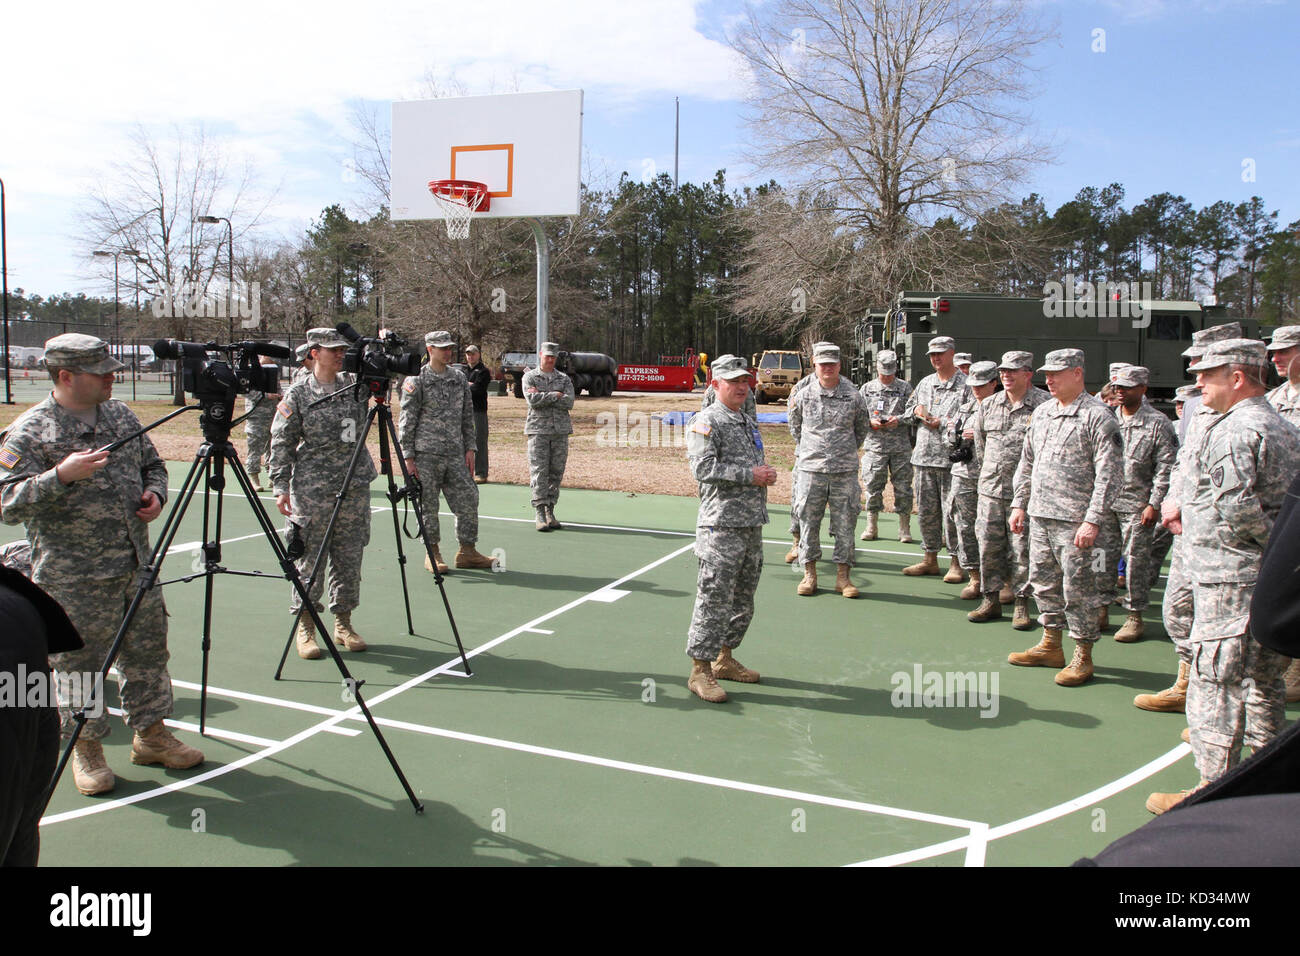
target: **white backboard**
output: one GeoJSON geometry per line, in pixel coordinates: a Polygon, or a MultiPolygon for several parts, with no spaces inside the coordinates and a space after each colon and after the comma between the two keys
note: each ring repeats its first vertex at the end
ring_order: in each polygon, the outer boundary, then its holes
{"type": "Polygon", "coordinates": [[[431,180],[452,179],[481,181],[489,186],[490,210],[477,214],[486,217],[576,216],[579,212],[581,171],[582,90],[449,98],[392,103],[390,212],[394,220],[440,220],[445,217],[427,189],[431,180]]]}

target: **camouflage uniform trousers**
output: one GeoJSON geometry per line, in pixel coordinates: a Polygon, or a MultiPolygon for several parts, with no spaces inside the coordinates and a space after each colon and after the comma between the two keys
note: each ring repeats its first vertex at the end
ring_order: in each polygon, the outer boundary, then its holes
{"type": "Polygon", "coordinates": [[[565,434],[537,434],[528,436],[528,452],[530,468],[530,482],[533,509],[545,506],[553,507],[557,502],[561,484],[567,461],[569,436],[565,434]]]}
{"type": "Polygon", "coordinates": [[[736,528],[698,528],[694,550],[699,560],[696,597],[686,648],[687,655],[698,660],[715,660],[723,646],[735,649],[742,641],[754,614],[754,596],[762,570],[762,526],[736,528]]]}
{"type": "MultiPolygon", "coordinates": [[[[138,590],[139,577],[136,571],[116,578],[61,581],[41,580],[40,585],[62,605],[84,641],[84,649],[50,655],[50,663],[60,675],[78,675],[77,679],[58,681],[60,717],[64,736],[72,734],[72,715],[86,703],[78,691],[92,685],[90,675],[101,670],[129,605],[138,590]]],[[[145,593],[115,662],[119,676],[119,688],[128,727],[140,733],[171,715],[173,708],[172,683],[168,672],[167,615],[161,591],[157,586],[145,593]]],[[[98,701],[102,714],[87,719],[81,738],[95,741],[110,733],[105,700],[98,701]]]]}
{"type": "Polygon", "coordinates": [[[461,544],[472,546],[478,541],[478,519],[479,489],[470,476],[463,456],[453,457],[429,455],[417,452],[416,463],[421,484],[421,515],[430,544],[436,546],[440,543],[439,494],[445,495],[449,506],[455,517],[456,538],[461,544]]]}
{"type": "Polygon", "coordinates": [[[1158,518],[1153,532],[1152,551],[1148,588],[1154,588],[1158,581],[1161,569],[1174,543],[1174,535],[1162,526],[1158,518]]]}
{"type": "Polygon", "coordinates": [[[790,522],[789,532],[792,537],[800,534],[801,510],[801,491],[798,479],[799,472],[796,466],[791,469],[791,489],[790,522]]]}
{"type": "Polygon", "coordinates": [[[1184,568],[1183,548],[1179,539],[1175,536],[1170,571],[1166,582],[1162,606],[1162,619],[1166,633],[1170,638],[1180,659],[1187,663],[1191,663],[1192,651],[1190,640],[1194,611],[1193,585],[1184,568]]]}
{"type": "Polygon", "coordinates": [[[1119,521],[1122,541],[1121,552],[1125,562],[1125,580],[1126,592],[1121,601],[1126,609],[1133,612],[1144,612],[1148,605],[1151,587],[1158,575],[1158,566],[1153,569],[1152,545],[1158,520],[1151,526],[1142,526],[1141,513],[1127,513],[1117,512],[1116,516],[1119,521]]]}
{"type": "Polygon", "coordinates": [[[837,564],[853,564],[855,550],[855,527],[860,508],[861,491],[856,472],[819,473],[800,470],[796,475],[796,483],[800,490],[800,532],[799,559],[802,564],[821,559],[820,532],[823,515],[829,507],[831,532],[834,538],[833,561],[837,564]]]}
{"type": "Polygon", "coordinates": [[[1102,605],[1108,607],[1118,600],[1118,587],[1117,583],[1119,560],[1123,554],[1122,545],[1123,540],[1120,517],[1116,513],[1107,511],[1093,546],[1093,562],[1097,575],[1097,589],[1102,605]]]}
{"type": "MultiPolygon", "coordinates": [[[[322,566],[308,592],[318,613],[324,610],[320,602],[326,575],[324,562],[328,561],[330,611],[335,614],[353,611],[359,604],[362,558],[370,537],[371,512],[369,490],[363,486],[352,488],[344,497],[326,554],[321,557],[322,566]]],[[[300,526],[305,518],[306,526],[301,533],[306,549],[296,565],[305,585],[310,576],[335,502],[332,495],[314,503],[310,510],[294,495],[291,506],[300,526]]],[[[301,605],[295,588],[291,598],[291,612],[297,614],[301,605]]]]}
{"type": "Polygon", "coordinates": [[[1192,749],[1202,780],[1216,780],[1238,763],[1243,742],[1257,751],[1272,740],[1285,726],[1285,687],[1283,676],[1290,659],[1264,647],[1245,633],[1254,584],[1230,583],[1194,584],[1195,619],[1186,710],[1192,749]]]}
{"type": "Polygon", "coordinates": [[[952,517],[959,561],[962,569],[979,571],[980,566],[980,550],[975,528],[979,498],[976,479],[952,475],[945,509],[952,517]]]}
{"type": "Polygon", "coordinates": [[[1076,642],[1093,643],[1098,640],[1098,610],[1103,600],[1097,589],[1098,575],[1094,568],[1094,549],[1079,549],[1073,542],[1080,522],[1043,518],[1032,518],[1029,523],[1029,577],[1040,614],[1039,623],[1045,628],[1061,628],[1065,625],[1076,642]]]}
{"type": "Polygon", "coordinates": [[[945,507],[951,481],[950,469],[916,465],[914,469],[914,488],[924,551],[937,553],[946,544],[951,552],[956,550],[956,530],[952,515],[945,507]]]}
{"type": "Polygon", "coordinates": [[[895,512],[901,515],[911,515],[913,501],[913,466],[910,459],[911,451],[910,446],[894,451],[879,451],[868,448],[862,456],[861,475],[867,496],[866,511],[879,511],[883,509],[883,492],[887,478],[893,485],[895,512]]]}
{"type": "Polygon", "coordinates": [[[996,592],[1009,585],[1019,599],[1032,596],[1029,581],[1029,542],[1028,531],[1017,535],[1010,530],[1010,500],[979,495],[975,528],[978,545],[978,557],[981,574],[981,588],[986,593],[996,592]]]}
{"type": "Polygon", "coordinates": [[[248,452],[244,463],[247,472],[251,475],[257,475],[262,471],[264,462],[268,473],[270,468],[270,448],[271,436],[270,431],[275,406],[272,406],[268,413],[263,416],[260,408],[258,414],[245,420],[245,428],[248,452]]]}

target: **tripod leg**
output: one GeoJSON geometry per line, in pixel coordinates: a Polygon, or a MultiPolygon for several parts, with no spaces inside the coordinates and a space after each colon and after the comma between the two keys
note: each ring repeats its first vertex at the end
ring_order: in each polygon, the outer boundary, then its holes
{"type": "Polygon", "coordinates": [[[205,575],[204,613],[203,617],[200,710],[200,735],[206,735],[206,711],[209,658],[211,643],[212,602],[214,586],[213,569],[221,560],[220,550],[222,519],[222,490],[224,486],[223,462],[220,451],[218,450],[207,459],[204,471],[204,505],[201,550],[204,559],[205,575]],[[218,493],[216,509],[215,535],[209,538],[209,516],[211,509],[211,491],[215,488],[218,493]],[[212,466],[215,458],[216,465],[215,474],[212,466]]]}
{"type": "MultiPolygon", "coordinates": [[[[397,515],[397,502],[403,495],[397,490],[392,463],[389,436],[389,426],[391,426],[391,414],[381,420],[379,436],[381,471],[387,479],[387,497],[389,501],[393,525],[409,635],[414,635],[406,570],[407,557],[404,550],[400,526],[397,515]]],[[[380,407],[388,410],[386,405],[380,407]]]]}

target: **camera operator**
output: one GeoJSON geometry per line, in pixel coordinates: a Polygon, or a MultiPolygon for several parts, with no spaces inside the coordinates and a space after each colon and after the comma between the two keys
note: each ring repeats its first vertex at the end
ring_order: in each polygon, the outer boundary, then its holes
{"type": "MultiPolygon", "coordinates": [[[[4,523],[25,523],[32,554],[32,580],[60,603],[86,643],[83,650],[52,655],[51,662],[59,673],[84,675],[100,671],[127,607],[137,591],[139,570],[151,555],[146,524],[160,515],[167,492],[167,469],[147,436],[141,436],[110,452],[99,449],[139,429],[141,423],[125,404],[111,399],[115,372],[126,367],[110,357],[107,344],[95,337],[75,333],[56,336],[46,343],[45,363],[54,385],[50,396],[21,415],[8,430],[0,447],[0,478],[17,478],[4,486],[0,498],[4,523]]],[[[173,699],[168,663],[166,609],[159,589],[146,591],[116,661],[127,725],[134,730],[130,762],[184,770],[203,762],[203,753],[178,741],[166,728],[163,720],[172,713],[173,699]]],[[[75,786],[86,796],[112,791],[116,780],[105,759],[101,740],[110,732],[107,715],[88,718],[76,745],[72,762],[75,786]]],[[[59,699],[64,732],[71,734],[73,713],[90,703],[77,691],[89,682],[69,680],[59,699]]]]}
{"type": "MultiPolygon", "coordinates": [[[[291,387],[279,405],[271,429],[271,478],[277,506],[301,536],[305,549],[297,567],[305,579],[309,576],[357,442],[361,439],[367,414],[367,394],[359,389],[312,406],[318,401],[354,385],[352,375],[340,372],[348,343],[333,329],[312,329],[307,336],[315,371],[291,387]]],[[[363,450],[351,483],[344,494],[329,547],[321,561],[329,560],[330,610],[334,616],[333,641],[351,651],[365,651],[366,642],[352,627],[351,612],[358,606],[363,552],[369,540],[371,516],[369,486],[378,473],[368,451],[363,450]]],[[[300,618],[296,644],[299,657],[310,660],[322,657],[311,618],[305,614],[300,618]]],[[[309,594],[319,612],[325,575],[318,572],[309,594]]],[[[300,600],[294,590],[290,610],[297,614],[300,600]]]]}
{"type": "MultiPolygon", "coordinates": [[[[477,552],[479,490],[472,477],[476,454],[476,435],[472,399],[466,378],[459,370],[449,366],[456,345],[447,331],[434,331],[424,337],[429,361],[417,376],[408,377],[402,387],[403,396],[398,435],[409,473],[421,479],[423,489],[421,500],[423,522],[439,573],[449,570],[440,554],[439,496],[444,493],[455,518],[455,529],[459,547],[454,559],[456,568],[491,568],[492,560],[477,552]]],[[[434,571],[426,554],[425,568],[434,571]]]]}

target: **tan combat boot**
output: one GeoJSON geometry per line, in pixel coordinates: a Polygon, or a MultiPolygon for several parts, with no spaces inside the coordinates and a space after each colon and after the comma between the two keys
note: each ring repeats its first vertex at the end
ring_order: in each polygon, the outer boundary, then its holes
{"type": "Polygon", "coordinates": [[[816,563],[812,561],[804,562],[804,575],[797,587],[797,594],[801,596],[806,596],[813,595],[817,589],[817,580],[816,563]]]}
{"type": "Polygon", "coordinates": [[[909,513],[899,515],[899,534],[898,541],[901,543],[914,543],[910,528],[910,522],[911,514],[909,513]]]}
{"type": "Polygon", "coordinates": [[[837,564],[837,577],[835,590],[847,598],[855,598],[859,596],[859,591],[852,582],[850,576],[850,565],[846,564],[837,564]]]}
{"type": "Polygon", "coordinates": [[[1138,641],[1143,635],[1144,629],[1143,613],[1136,611],[1129,611],[1125,622],[1116,633],[1114,639],[1121,643],[1130,643],[1138,641]]]}
{"type": "Polygon", "coordinates": [[[549,532],[551,529],[548,523],[548,518],[543,507],[536,508],[535,529],[540,532],[549,532]]]}
{"type": "Polygon", "coordinates": [[[345,647],[349,651],[364,651],[368,648],[363,638],[353,629],[350,618],[350,612],[339,612],[334,615],[333,637],[335,644],[345,647]]]}
{"type": "Polygon", "coordinates": [[[1004,605],[1013,603],[1016,599],[1015,591],[1008,585],[1001,588],[998,593],[998,597],[999,603],[1004,605]]]}
{"type": "Polygon", "coordinates": [[[968,613],[968,620],[975,623],[982,623],[1000,619],[1002,615],[1000,603],[996,599],[996,595],[990,592],[984,595],[982,603],[974,610],[968,613]]]}
{"type": "Polygon", "coordinates": [[[1134,699],[1135,706],[1146,711],[1169,713],[1184,713],[1190,668],[1188,663],[1180,659],[1178,674],[1175,682],[1172,686],[1154,694],[1139,694],[1134,699]]]}
{"type": "Polygon", "coordinates": [[[860,537],[861,540],[866,541],[878,540],[878,511],[869,511],[867,519],[866,528],[860,537]]]}
{"type": "Polygon", "coordinates": [[[690,691],[703,700],[713,703],[719,703],[726,702],[728,698],[725,692],[718,684],[711,668],[710,662],[706,660],[693,660],[692,671],[688,679],[687,686],[690,691]]]}
{"type": "Polygon", "coordinates": [[[454,558],[454,566],[459,569],[491,569],[493,565],[492,559],[478,552],[473,544],[461,544],[454,558]]]}
{"type": "Polygon", "coordinates": [[[1180,734],[1180,738],[1184,743],[1188,743],[1190,746],[1190,727],[1184,727],[1180,734]]]}
{"type": "Polygon", "coordinates": [[[173,736],[162,721],[158,721],[142,733],[135,733],[130,757],[131,763],[141,765],[160,764],[170,769],[187,769],[202,763],[204,759],[203,753],[196,748],[184,744],[173,736]]]}
{"type": "Polygon", "coordinates": [[[1209,781],[1202,780],[1197,787],[1175,793],[1152,793],[1148,798],[1145,805],[1147,810],[1156,815],[1160,815],[1178,805],[1189,796],[1208,785],[1209,781]]]}
{"type": "Polygon", "coordinates": [[[1094,674],[1092,660],[1092,644],[1076,641],[1073,656],[1068,666],[1062,669],[1055,677],[1055,684],[1068,687],[1079,686],[1091,680],[1094,674]]]}
{"type": "Polygon", "coordinates": [[[72,762],[74,782],[78,791],[87,796],[110,792],[115,788],[115,776],[107,764],[100,741],[80,739],[75,746],[72,762]]]}
{"type": "Polygon", "coordinates": [[[1016,597],[1014,605],[1012,623],[1013,629],[1025,631],[1032,630],[1035,625],[1029,614],[1027,597],[1016,597]]]}
{"type": "Polygon", "coordinates": [[[974,569],[969,572],[969,582],[959,595],[962,600],[974,600],[981,599],[982,595],[981,582],[981,577],[978,569],[974,569]]]}
{"type": "Polygon", "coordinates": [[[960,583],[966,580],[966,572],[961,566],[958,558],[955,554],[950,557],[950,565],[948,570],[943,579],[945,583],[960,583]]]}
{"type": "Polygon", "coordinates": [[[1035,666],[1061,668],[1066,664],[1061,646],[1061,632],[1059,628],[1050,628],[1044,627],[1040,643],[1023,652],[1013,653],[1008,656],[1008,663],[1019,666],[1035,666]]]}
{"type": "Polygon", "coordinates": [[[324,653],[315,640],[316,633],[314,624],[311,618],[305,613],[300,617],[296,633],[296,648],[299,657],[306,660],[313,660],[321,658],[324,653]]]}
{"type": "Polygon", "coordinates": [[[1098,609],[1097,616],[1097,621],[1099,633],[1106,633],[1110,628],[1110,605],[1104,605],[1098,609]]]}
{"type": "Polygon", "coordinates": [[[433,549],[433,562],[431,562],[427,552],[424,561],[424,567],[430,573],[434,573],[434,567],[436,563],[438,573],[444,574],[449,571],[449,567],[441,556],[439,546],[435,545],[433,549]]]}
{"type": "Polygon", "coordinates": [[[546,506],[545,511],[548,528],[552,530],[561,530],[564,526],[556,519],[553,506],[546,506]]]}
{"type": "Polygon", "coordinates": [[[267,490],[262,484],[260,478],[260,474],[257,472],[253,472],[248,475],[250,480],[251,488],[256,492],[263,492],[267,490]]]}
{"type": "Polygon", "coordinates": [[[937,561],[937,553],[926,551],[924,555],[922,561],[916,564],[905,567],[902,571],[903,575],[912,576],[937,575],[942,573],[937,561]]]}
{"type": "Polygon", "coordinates": [[[1286,690],[1286,703],[1294,703],[1300,700],[1300,658],[1296,658],[1289,665],[1284,675],[1286,690]]]}
{"type": "Polygon", "coordinates": [[[732,649],[724,645],[712,667],[712,672],[715,680],[728,680],[745,683],[758,683],[760,678],[759,673],[745,667],[732,656],[732,649]]]}
{"type": "Polygon", "coordinates": [[[792,534],[792,547],[786,555],[784,561],[788,564],[794,563],[798,557],[798,550],[800,538],[797,531],[792,534]]]}

